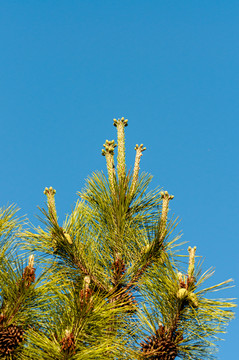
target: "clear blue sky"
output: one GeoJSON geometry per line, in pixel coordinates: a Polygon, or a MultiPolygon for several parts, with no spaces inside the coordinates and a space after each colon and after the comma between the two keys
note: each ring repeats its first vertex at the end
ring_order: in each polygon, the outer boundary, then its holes
{"type": "MultiPolygon", "coordinates": [[[[238,181],[239,175],[238,155],[239,109],[239,2],[235,0],[166,1],[161,0],[101,1],[55,1],[4,1],[0,2],[0,105],[1,139],[0,145],[1,163],[0,190],[1,205],[16,203],[21,209],[21,214],[28,214],[31,221],[36,223],[37,205],[42,206],[45,200],[43,192],[45,186],[53,186],[57,191],[57,207],[61,218],[70,211],[77,198],[76,194],[82,187],[87,176],[95,170],[105,169],[105,160],[100,154],[105,139],[117,139],[112,119],[124,116],[130,120],[127,130],[127,152],[128,167],[133,165],[135,143],[144,143],[147,149],[142,158],[141,169],[154,174],[153,186],[161,186],[176,196],[171,205],[172,210],[181,220],[179,228],[184,234],[183,239],[198,248],[198,253],[206,257],[205,266],[216,266],[215,283],[233,277],[239,285],[238,269],[239,253],[238,225],[239,203],[238,181]]],[[[234,320],[229,327],[225,342],[220,344],[219,358],[223,360],[236,359],[238,355],[238,320],[234,320]]],[[[239,297],[239,292],[237,288],[222,294],[231,297],[239,297]]]]}

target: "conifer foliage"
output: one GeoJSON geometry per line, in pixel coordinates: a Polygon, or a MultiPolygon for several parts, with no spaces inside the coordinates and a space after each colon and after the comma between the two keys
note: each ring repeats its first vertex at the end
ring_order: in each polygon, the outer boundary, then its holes
{"type": "Polygon", "coordinates": [[[97,172],[87,179],[85,187],[80,193],[75,207],[63,224],[59,224],[55,202],[56,190],[51,187],[44,190],[48,206],[42,209],[42,227],[35,228],[27,224],[26,219],[17,219],[15,207],[1,208],[0,215],[0,359],[41,360],[125,359],[134,360],[215,359],[216,341],[225,330],[228,323],[233,317],[234,302],[229,299],[214,299],[209,293],[230,287],[231,279],[211,287],[205,287],[204,282],[214,274],[212,268],[202,273],[202,263],[196,253],[196,247],[188,247],[188,256],[178,256],[180,236],[174,236],[177,221],[169,216],[169,207],[174,196],[165,191],[149,190],[151,176],[145,173],[139,174],[141,157],[146,149],[142,144],[135,147],[136,152],[133,172],[127,170],[125,158],[125,128],[129,121],[123,118],[113,121],[117,131],[117,142],[106,140],[101,155],[105,156],[108,175],[97,172]],[[117,145],[117,164],[115,165],[115,151],[117,145]],[[40,274],[36,278],[36,266],[40,274]],[[187,257],[188,266],[184,266],[187,257]]]}

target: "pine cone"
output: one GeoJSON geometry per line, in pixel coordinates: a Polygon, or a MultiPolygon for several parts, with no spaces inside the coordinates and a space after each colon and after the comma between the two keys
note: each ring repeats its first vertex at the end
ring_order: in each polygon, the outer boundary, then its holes
{"type": "Polygon", "coordinates": [[[70,355],[70,356],[75,354],[75,349],[76,347],[75,342],[75,338],[73,333],[66,330],[65,337],[59,342],[62,344],[61,351],[66,353],[66,354],[70,355]]]}
{"type": "Polygon", "coordinates": [[[127,291],[127,292],[120,294],[120,298],[125,304],[125,305],[130,307],[130,308],[127,312],[131,314],[135,312],[136,311],[137,303],[135,298],[130,291],[127,291]]]}
{"type": "Polygon", "coordinates": [[[6,316],[2,313],[0,315],[0,325],[1,327],[6,319],[6,316]]]}
{"type": "Polygon", "coordinates": [[[118,256],[116,256],[116,258],[111,267],[113,271],[113,277],[112,281],[113,285],[116,285],[122,277],[126,270],[125,264],[123,260],[118,256]]]}
{"type": "Polygon", "coordinates": [[[85,289],[82,289],[80,292],[80,306],[81,310],[87,308],[87,310],[91,310],[93,308],[93,304],[92,300],[93,290],[89,288],[85,289]]]}
{"type": "Polygon", "coordinates": [[[179,333],[175,332],[171,335],[165,328],[164,326],[160,326],[155,335],[150,336],[141,343],[141,350],[143,353],[145,359],[156,360],[173,360],[176,358],[178,351],[178,347],[177,347],[179,340],[182,340],[182,337],[179,337],[179,333]]]}
{"type": "Polygon", "coordinates": [[[20,327],[15,325],[11,325],[5,328],[3,327],[0,328],[0,353],[1,353],[5,356],[13,353],[14,351],[23,340],[23,329],[20,327]]]}
{"type": "Polygon", "coordinates": [[[30,286],[35,280],[35,268],[27,266],[26,266],[23,273],[22,280],[24,281],[26,288],[30,287],[30,286]]]}

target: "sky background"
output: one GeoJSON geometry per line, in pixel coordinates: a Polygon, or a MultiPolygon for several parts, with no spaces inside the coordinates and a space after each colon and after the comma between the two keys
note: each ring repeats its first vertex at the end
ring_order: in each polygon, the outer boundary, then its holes
{"type": "MultiPolygon", "coordinates": [[[[56,201],[60,221],[70,212],[87,177],[95,170],[106,170],[105,158],[100,155],[104,139],[117,139],[112,119],[124,116],[130,120],[126,131],[127,161],[128,168],[133,167],[135,143],[143,143],[147,148],[142,157],[141,169],[154,175],[152,187],[159,186],[175,195],[170,211],[181,219],[178,229],[189,244],[185,244],[185,254],[188,245],[197,246],[197,253],[205,257],[205,269],[211,266],[217,268],[213,282],[220,282],[232,277],[239,284],[238,268],[239,256],[238,222],[239,198],[238,185],[239,171],[238,158],[239,106],[239,2],[231,0],[191,1],[163,1],[157,0],[105,1],[53,1],[11,1],[2,0],[0,4],[0,148],[1,160],[0,193],[1,205],[16,203],[21,209],[20,214],[27,214],[32,223],[37,224],[35,215],[39,213],[37,206],[43,206],[46,199],[43,193],[45,187],[53,186],[57,190],[56,201]]],[[[219,360],[237,359],[238,354],[238,318],[229,325],[225,340],[220,345],[219,360]]],[[[239,297],[238,287],[224,292],[220,296],[239,297]]]]}

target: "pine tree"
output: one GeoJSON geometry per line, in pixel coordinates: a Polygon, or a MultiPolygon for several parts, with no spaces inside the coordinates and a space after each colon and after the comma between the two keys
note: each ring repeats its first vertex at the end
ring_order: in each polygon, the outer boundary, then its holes
{"type": "Polygon", "coordinates": [[[108,177],[98,171],[87,179],[85,188],[78,194],[79,198],[74,209],[60,227],[55,202],[56,191],[51,187],[44,190],[48,205],[42,209],[43,227],[33,228],[25,224],[27,219],[17,219],[15,207],[0,210],[0,217],[0,294],[1,298],[0,325],[0,359],[41,360],[135,359],[148,360],[173,360],[178,358],[200,360],[215,359],[216,342],[233,316],[232,309],[235,305],[231,299],[214,299],[206,294],[230,287],[231,279],[205,289],[204,282],[214,274],[212,268],[202,274],[202,262],[196,254],[196,247],[188,247],[188,256],[179,256],[180,236],[174,236],[177,220],[169,217],[169,205],[174,196],[159,189],[148,191],[152,176],[144,173],[139,174],[141,157],[146,149],[142,144],[135,147],[136,153],[133,171],[127,171],[125,159],[125,128],[129,121],[123,118],[113,121],[117,130],[117,167],[114,158],[116,142],[106,140],[102,154],[106,159],[108,177]],[[35,276],[35,266],[41,269],[41,275],[35,276]],[[184,266],[185,257],[189,265],[184,266]]]}

